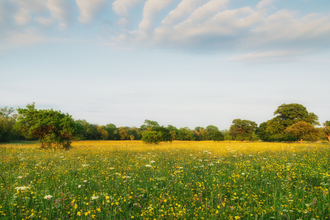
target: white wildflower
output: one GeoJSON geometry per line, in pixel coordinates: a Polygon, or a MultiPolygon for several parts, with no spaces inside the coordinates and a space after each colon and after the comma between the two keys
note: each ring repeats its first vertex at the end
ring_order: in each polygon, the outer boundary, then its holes
{"type": "Polygon", "coordinates": [[[20,187],[17,187],[14,189],[23,191],[30,188],[31,187],[29,187],[24,186],[20,187]]]}
{"type": "Polygon", "coordinates": [[[151,167],[153,166],[151,165],[147,164],[149,165],[145,165],[145,166],[150,168],[151,167]]]}
{"type": "Polygon", "coordinates": [[[92,196],[91,199],[94,200],[98,199],[100,197],[96,196],[92,196]]]}
{"type": "Polygon", "coordinates": [[[43,197],[45,198],[43,199],[47,199],[49,200],[54,196],[51,195],[47,195],[43,197]]]}

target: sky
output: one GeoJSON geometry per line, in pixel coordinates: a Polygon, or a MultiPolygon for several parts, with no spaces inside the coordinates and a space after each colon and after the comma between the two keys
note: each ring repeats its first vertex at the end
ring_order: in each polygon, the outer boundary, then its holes
{"type": "Polygon", "coordinates": [[[298,103],[304,105],[308,111],[318,115],[320,123],[330,120],[329,84],[330,78],[330,0],[324,0],[230,0],[11,0],[0,0],[0,107],[24,107],[34,101],[37,109],[53,109],[68,113],[75,119],[84,119],[91,123],[102,125],[112,123],[118,126],[141,126],[145,119],[157,121],[161,125],[170,125],[193,128],[200,126],[214,125],[223,130],[229,128],[233,120],[238,118],[254,121],[259,124],[273,118],[274,112],[280,104],[298,103]]]}

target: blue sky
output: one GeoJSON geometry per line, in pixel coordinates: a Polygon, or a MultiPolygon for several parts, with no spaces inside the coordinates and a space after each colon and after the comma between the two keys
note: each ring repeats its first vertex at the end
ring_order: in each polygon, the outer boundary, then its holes
{"type": "Polygon", "coordinates": [[[329,87],[330,75],[330,1],[326,0],[254,0],[248,1],[236,0],[49,0],[0,0],[0,106],[23,107],[28,103],[35,102],[37,108],[51,108],[67,112],[77,119],[85,119],[90,122],[102,125],[113,123],[119,126],[140,126],[145,119],[155,120],[164,125],[172,124],[178,127],[190,127],[214,125],[222,129],[228,129],[233,119],[240,118],[254,121],[259,124],[272,118],[277,107],[284,103],[299,103],[304,105],[308,110],[318,115],[321,123],[330,119],[329,87]]]}

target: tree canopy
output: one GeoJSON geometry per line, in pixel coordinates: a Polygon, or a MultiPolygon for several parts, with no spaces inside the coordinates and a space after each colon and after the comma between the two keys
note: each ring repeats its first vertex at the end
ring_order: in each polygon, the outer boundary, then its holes
{"type": "Polygon", "coordinates": [[[15,125],[15,129],[19,131],[27,138],[37,138],[41,143],[41,148],[50,147],[62,147],[68,149],[70,146],[70,140],[76,139],[77,132],[78,128],[77,125],[70,115],[59,112],[52,109],[47,109],[39,110],[35,109],[35,103],[27,104],[26,109],[20,108],[17,109],[18,115],[17,121],[15,125]]]}
{"type": "MultiPolygon", "coordinates": [[[[264,141],[295,141],[298,137],[292,133],[294,132],[288,132],[287,128],[299,122],[303,121],[312,125],[319,125],[318,116],[313,113],[309,113],[303,105],[295,103],[291,104],[284,104],[280,105],[274,113],[274,118],[266,122],[266,124],[262,123],[262,128],[259,129],[259,133],[261,132],[262,136],[258,136],[264,141]]],[[[307,128],[309,127],[304,127],[307,128]]]]}
{"type": "Polygon", "coordinates": [[[257,125],[255,122],[247,120],[235,119],[235,121],[234,119],[230,128],[230,132],[229,133],[231,137],[235,140],[241,140],[239,141],[248,140],[253,140],[257,139],[255,132],[258,126],[257,125]]]}
{"type": "Polygon", "coordinates": [[[316,128],[310,123],[304,121],[300,121],[286,128],[286,132],[290,133],[292,135],[297,139],[295,140],[300,140],[302,143],[302,140],[312,141],[316,141],[318,138],[319,132],[320,131],[316,128]]]}

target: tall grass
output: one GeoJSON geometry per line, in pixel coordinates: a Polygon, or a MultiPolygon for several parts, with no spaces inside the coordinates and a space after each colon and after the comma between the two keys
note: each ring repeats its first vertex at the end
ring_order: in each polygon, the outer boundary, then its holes
{"type": "Polygon", "coordinates": [[[73,149],[69,151],[40,150],[37,144],[16,144],[0,145],[0,219],[296,219],[328,219],[330,215],[329,178],[330,145],[325,144],[242,143],[238,142],[176,142],[157,145],[146,145],[139,141],[86,141],[73,143],[73,149]]]}

